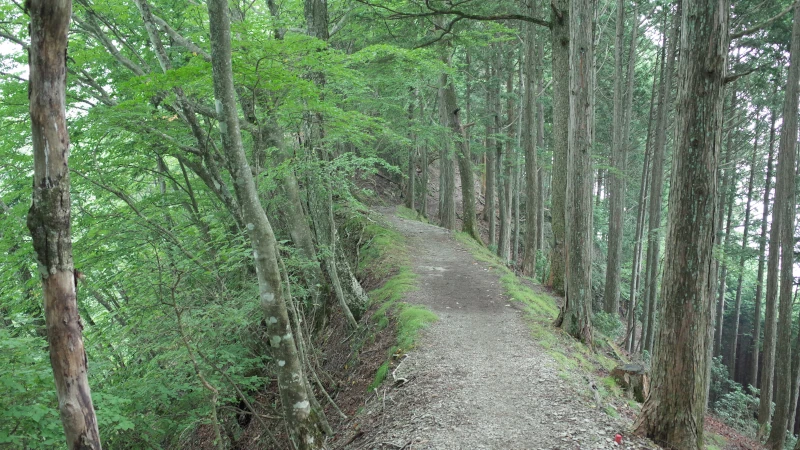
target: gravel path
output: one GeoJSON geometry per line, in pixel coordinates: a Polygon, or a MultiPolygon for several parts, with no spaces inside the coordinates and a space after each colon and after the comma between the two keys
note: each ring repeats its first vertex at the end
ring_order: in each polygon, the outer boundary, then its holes
{"type": "Polygon", "coordinates": [[[346,448],[357,449],[566,449],[647,448],[638,440],[626,440],[621,447],[612,441],[616,433],[626,434],[630,423],[597,410],[588,395],[588,386],[561,379],[556,361],[533,340],[520,310],[505,297],[496,273],[474,258],[447,230],[419,222],[401,219],[386,209],[387,218],[408,240],[413,271],[418,275],[418,290],[408,293],[405,302],[428,306],[440,319],[422,333],[417,345],[398,368],[396,375],[410,380],[403,386],[382,388],[368,403],[358,423],[363,433],[346,448]]]}

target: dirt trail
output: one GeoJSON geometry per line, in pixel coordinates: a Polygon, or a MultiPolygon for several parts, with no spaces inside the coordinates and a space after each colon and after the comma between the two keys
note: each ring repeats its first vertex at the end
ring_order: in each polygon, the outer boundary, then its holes
{"type": "Polygon", "coordinates": [[[399,218],[389,209],[382,211],[397,230],[407,237],[413,270],[417,275],[418,290],[408,293],[405,302],[427,306],[439,316],[439,320],[423,332],[416,346],[397,369],[397,376],[408,378],[408,383],[401,387],[381,389],[378,396],[373,395],[359,421],[363,434],[346,448],[359,449],[568,449],[643,448],[640,442],[625,441],[621,447],[612,441],[617,432],[625,434],[631,424],[623,419],[612,418],[587,401],[588,386],[561,379],[554,359],[534,341],[520,311],[505,296],[496,273],[474,258],[448,231],[438,227],[399,218]]]}

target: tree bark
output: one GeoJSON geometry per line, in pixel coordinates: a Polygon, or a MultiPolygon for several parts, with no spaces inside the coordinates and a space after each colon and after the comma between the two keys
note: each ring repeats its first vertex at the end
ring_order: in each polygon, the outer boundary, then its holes
{"type": "Polygon", "coordinates": [[[786,435],[793,382],[791,368],[791,355],[793,286],[794,280],[793,274],[795,234],[796,188],[797,184],[796,169],[796,150],[798,131],[798,106],[800,102],[800,32],[800,2],[794,6],[792,37],[790,51],[790,61],[783,110],[783,125],[779,144],[778,165],[778,174],[773,214],[779,214],[781,226],[780,231],[781,256],[779,318],[777,339],[778,345],[777,351],[781,356],[776,362],[775,410],[767,447],[778,450],[783,448],[786,435]]]}
{"type": "Polygon", "coordinates": [[[661,315],[654,359],[652,389],[634,426],[637,433],[645,435],[663,446],[684,449],[703,449],[703,426],[707,395],[709,356],[708,340],[713,311],[713,304],[708,287],[711,276],[715,218],[717,160],[721,143],[723,84],[726,74],[728,19],[728,6],[725,0],[683,0],[678,94],[677,99],[675,146],[670,187],[668,228],[664,272],[661,293],[661,315]]]}
{"type": "Polygon", "coordinates": [[[548,284],[556,293],[564,294],[565,260],[565,223],[568,141],[570,121],[570,88],[569,83],[570,69],[570,0],[551,0],[551,26],[553,97],[553,159],[551,199],[552,227],[554,240],[550,261],[550,272],[548,284]]]}
{"type": "Polygon", "coordinates": [[[259,285],[261,305],[265,314],[266,332],[269,337],[270,351],[277,365],[278,384],[285,418],[293,446],[298,449],[316,449],[323,445],[320,411],[312,411],[310,399],[312,393],[307,390],[307,382],[292,333],[280,278],[280,271],[277,260],[276,240],[270,223],[261,205],[242,144],[233,81],[229,10],[227,0],[208,0],[208,8],[211,40],[214,89],[223,145],[230,164],[231,175],[234,180],[235,191],[243,210],[243,214],[253,250],[259,285]]]}
{"type": "Polygon", "coordinates": [[[592,222],[592,173],[591,151],[594,139],[594,53],[593,30],[596,4],[594,0],[572,0],[570,7],[570,39],[569,44],[570,66],[569,87],[570,97],[569,138],[568,147],[565,224],[566,228],[566,284],[564,304],[556,321],[556,325],[563,328],[569,334],[591,345],[592,341],[592,276],[591,270],[593,239],[592,222]]]}
{"type": "Polygon", "coordinates": [[[66,120],[66,62],[68,35],[72,6],[71,0],[31,0],[25,3],[30,16],[29,81],[29,95],[34,167],[32,204],[28,213],[27,222],[36,256],[43,289],[45,321],[50,358],[58,398],[59,412],[69,449],[101,449],[101,443],[87,375],[87,359],[82,336],[83,327],[78,310],[76,291],[77,276],[73,264],[71,228],[70,178],[68,164],[70,143],[66,120]]]}

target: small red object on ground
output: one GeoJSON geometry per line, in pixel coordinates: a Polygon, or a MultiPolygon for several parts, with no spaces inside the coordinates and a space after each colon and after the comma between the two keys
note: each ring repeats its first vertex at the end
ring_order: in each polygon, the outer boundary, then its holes
{"type": "Polygon", "coordinates": [[[616,434],[615,437],[615,441],[617,444],[621,444],[622,440],[622,435],[620,434],[616,434]]]}

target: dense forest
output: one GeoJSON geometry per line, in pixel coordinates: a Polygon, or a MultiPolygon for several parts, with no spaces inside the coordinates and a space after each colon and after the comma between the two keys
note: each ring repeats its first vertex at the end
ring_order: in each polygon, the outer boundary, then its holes
{"type": "Polygon", "coordinates": [[[325,448],[346,415],[337,405],[341,371],[358,366],[358,359],[334,355],[363,343],[376,309],[370,290],[388,275],[377,268],[373,245],[386,237],[370,215],[371,205],[397,199],[415,217],[464,234],[491,251],[520,276],[562,298],[554,327],[598,352],[604,339],[647,368],[650,388],[631,431],[665,448],[704,449],[704,421],[708,412],[770,449],[800,448],[794,436],[800,429],[800,249],[798,223],[798,99],[800,95],[800,2],[789,0],[532,0],[485,2],[470,0],[131,0],[2,0],[0,8],[0,372],[0,448],[112,448],[325,448]]]}

